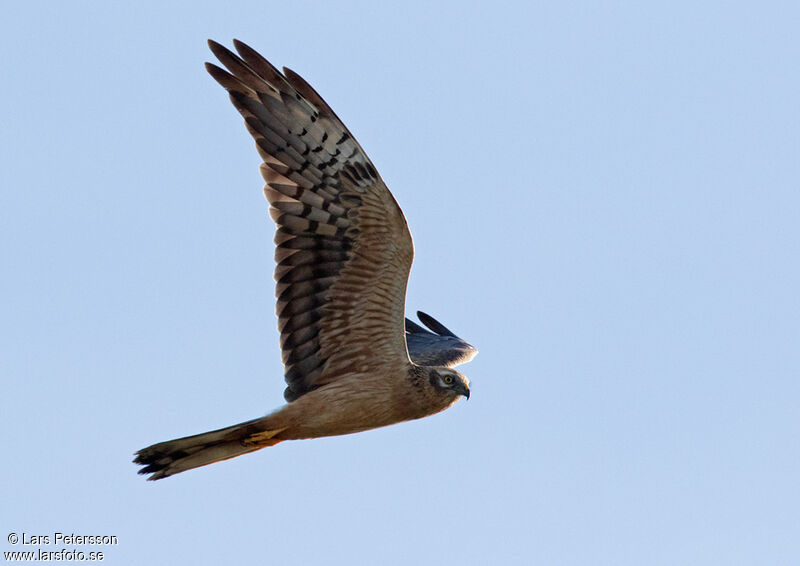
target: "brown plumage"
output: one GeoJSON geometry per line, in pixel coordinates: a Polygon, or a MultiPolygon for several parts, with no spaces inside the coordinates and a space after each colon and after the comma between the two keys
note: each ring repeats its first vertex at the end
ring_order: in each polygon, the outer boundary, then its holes
{"type": "Polygon", "coordinates": [[[211,40],[208,45],[227,71],[207,62],[207,71],[229,92],[232,103],[242,115],[264,162],[261,167],[271,216],[278,226],[275,238],[277,316],[286,382],[286,405],[267,416],[219,430],[165,442],[138,451],[135,461],[151,481],[288,440],[348,434],[436,414],[454,404],[461,395],[469,397],[469,382],[462,374],[448,367],[429,367],[412,364],[406,346],[404,319],[406,285],[413,257],[413,244],[403,213],[360,145],[321,97],[297,74],[285,68],[283,74],[247,45],[234,40],[237,55],[211,40]]]}

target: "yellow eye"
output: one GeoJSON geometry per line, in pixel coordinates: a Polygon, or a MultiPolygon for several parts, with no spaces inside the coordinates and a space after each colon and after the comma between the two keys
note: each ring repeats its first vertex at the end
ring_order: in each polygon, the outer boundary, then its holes
{"type": "Polygon", "coordinates": [[[443,377],[443,381],[444,383],[449,385],[453,383],[454,379],[452,375],[446,375],[443,377]]]}

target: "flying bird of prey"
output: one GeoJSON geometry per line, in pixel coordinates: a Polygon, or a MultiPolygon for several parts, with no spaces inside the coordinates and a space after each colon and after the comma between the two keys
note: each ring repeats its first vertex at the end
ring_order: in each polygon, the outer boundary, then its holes
{"type": "Polygon", "coordinates": [[[281,441],[349,434],[433,415],[452,406],[461,396],[470,397],[469,380],[451,367],[469,360],[478,352],[430,316],[417,313],[427,330],[404,317],[406,287],[413,256],[413,244],[404,215],[365,152],[329,106],[307,82],[288,68],[282,73],[245,43],[233,41],[238,55],[210,40],[210,49],[227,70],[207,62],[206,67],[211,76],[228,91],[232,103],[243,116],[263,162],[261,167],[270,214],[277,225],[275,240],[277,318],[287,387],[284,394],[287,404],[268,415],[222,429],[156,444],[137,452],[135,461],[150,481],[275,445],[281,441]]]}

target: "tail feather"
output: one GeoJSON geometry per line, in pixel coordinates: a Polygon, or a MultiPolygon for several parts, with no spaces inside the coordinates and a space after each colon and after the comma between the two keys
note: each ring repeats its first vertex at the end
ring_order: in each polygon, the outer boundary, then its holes
{"type": "Polygon", "coordinates": [[[262,418],[217,430],[155,444],[136,452],[135,463],[144,467],[137,472],[141,474],[150,474],[149,481],[161,479],[188,470],[256,451],[262,448],[275,445],[284,439],[276,438],[284,429],[269,429],[262,418]]]}

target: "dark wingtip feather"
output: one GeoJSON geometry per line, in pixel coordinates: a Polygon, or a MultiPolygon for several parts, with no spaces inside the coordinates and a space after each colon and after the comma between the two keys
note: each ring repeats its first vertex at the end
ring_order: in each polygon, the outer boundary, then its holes
{"type": "Polygon", "coordinates": [[[205,62],[204,66],[206,70],[216,81],[224,86],[225,81],[229,79],[231,76],[229,73],[220,67],[210,62],[205,62]]]}
{"type": "Polygon", "coordinates": [[[405,328],[406,332],[417,334],[432,334],[428,330],[420,326],[414,322],[407,318],[405,320],[405,328]]]}
{"type": "Polygon", "coordinates": [[[297,79],[303,80],[302,77],[291,69],[283,65],[282,69],[284,74],[285,75],[289,78],[296,80],[297,79]]]}
{"type": "Polygon", "coordinates": [[[429,315],[421,311],[417,311],[417,316],[424,325],[436,333],[443,336],[449,336],[457,338],[455,334],[438,321],[429,315]]]}
{"type": "Polygon", "coordinates": [[[240,40],[234,38],[233,43],[234,47],[239,54],[245,59],[249,57],[260,59],[265,59],[258,52],[247,44],[240,40]]]}
{"type": "Polygon", "coordinates": [[[223,58],[227,56],[233,56],[233,53],[221,44],[209,38],[207,42],[212,53],[219,58],[223,58]]]}

